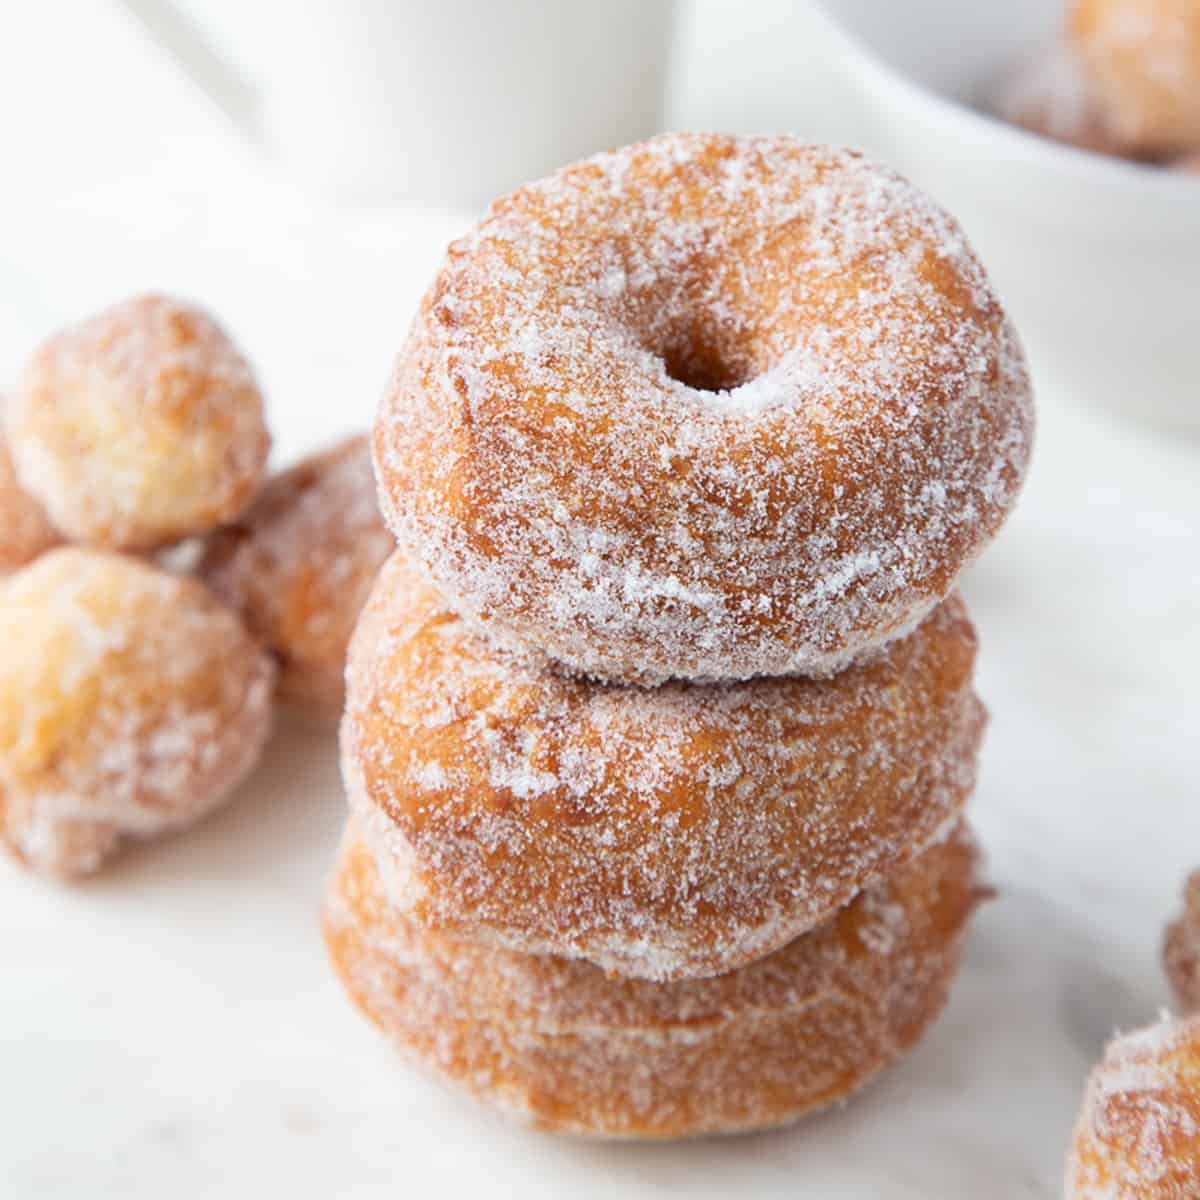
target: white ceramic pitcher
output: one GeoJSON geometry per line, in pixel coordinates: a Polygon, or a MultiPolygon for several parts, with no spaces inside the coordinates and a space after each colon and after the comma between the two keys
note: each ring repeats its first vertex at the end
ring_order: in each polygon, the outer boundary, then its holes
{"type": "Polygon", "coordinates": [[[476,208],[504,190],[584,154],[646,136],[657,128],[672,26],[674,0],[607,0],[599,4],[557,0],[240,0],[122,0],[162,46],[239,127],[296,177],[327,194],[354,201],[476,208]]]}

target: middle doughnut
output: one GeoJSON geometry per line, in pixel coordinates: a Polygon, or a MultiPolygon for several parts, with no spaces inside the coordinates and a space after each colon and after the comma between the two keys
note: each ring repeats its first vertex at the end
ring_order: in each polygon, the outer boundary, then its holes
{"type": "Polygon", "coordinates": [[[617,974],[662,981],[719,974],[765,955],[812,928],[951,827],[971,790],[985,714],[970,685],[977,641],[963,603],[953,596],[907,637],[833,679],[771,678],[720,685],[669,684],[657,689],[596,685],[541,668],[488,644],[468,628],[400,555],[392,556],[376,583],[350,647],[342,747],[347,788],[386,885],[399,869],[407,882],[394,898],[431,928],[522,952],[585,958],[617,974]]]}

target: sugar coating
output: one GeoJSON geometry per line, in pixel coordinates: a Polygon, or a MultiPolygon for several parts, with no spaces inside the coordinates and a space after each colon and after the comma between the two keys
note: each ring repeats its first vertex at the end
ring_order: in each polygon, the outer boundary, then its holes
{"type": "Polygon", "coordinates": [[[305,460],[271,479],[238,522],[210,536],[198,570],[207,583],[241,614],[252,633],[271,649],[280,666],[279,698],[316,715],[335,717],[341,713],[346,650],[355,621],[381,565],[396,546],[377,506],[368,437],[360,434],[305,460]]]}
{"type": "Polygon", "coordinates": [[[617,973],[657,980],[716,974],[770,952],[816,924],[951,828],[972,789],[985,714],[971,687],[976,638],[961,601],[952,597],[908,638],[833,679],[778,678],[719,685],[669,684],[656,689],[596,684],[515,656],[478,636],[398,553],[382,570],[351,643],[342,741],[344,778],[352,807],[388,883],[398,870],[416,880],[404,900],[425,925],[518,951],[582,957],[617,973]]]}
{"type": "Polygon", "coordinates": [[[220,803],[256,763],[270,727],[274,668],[232,613],[197,581],[180,578],[134,559],[101,551],[67,548],[51,551],[0,585],[0,841],[31,869],[68,878],[95,870],[124,837],[144,838],[187,825],[220,803]]]}
{"type": "Polygon", "coordinates": [[[587,159],[499,200],[475,232],[453,245],[421,308],[379,410],[374,443],[383,510],[399,539],[460,611],[498,640],[601,679],[655,683],[674,677],[715,680],[793,673],[828,674],[910,630],[952,589],[956,576],[992,536],[1015,501],[1031,449],[1032,401],[1023,352],[959,225],[901,177],[855,152],[778,138],[678,134],[587,159]]]}
{"type": "Polygon", "coordinates": [[[1200,1195],[1200,1016],[1178,1021],[1167,1019],[1147,1029],[1116,1038],[1091,1076],[1076,1129],[1067,1175],[1066,1197],[1071,1200],[1187,1200],[1200,1195]]]}
{"type": "Polygon", "coordinates": [[[413,1060],[502,1110],[548,1129],[592,1136],[660,1139],[776,1126],[849,1096],[909,1049],[940,1010],[957,967],[965,925],[982,892],[975,881],[976,851],[962,829],[858,899],[817,930],[741,970],[712,979],[660,985],[612,977],[587,963],[494,950],[443,938],[395,910],[377,874],[375,862],[351,824],[325,904],[325,935],[334,965],[355,1002],[413,1060]]]}
{"type": "Polygon", "coordinates": [[[114,549],[152,549],[210,529],[237,516],[252,499],[262,479],[269,448],[261,396],[251,368],[218,324],[204,311],[168,297],[151,295],[124,302],[54,336],[35,353],[20,380],[6,413],[12,455],[21,482],[44,505],[55,525],[74,540],[114,549]]]}
{"type": "Polygon", "coordinates": [[[50,522],[42,506],[21,485],[16,476],[6,439],[0,433],[0,574],[21,567],[60,542],[61,538],[50,522]]]}
{"type": "Polygon", "coordinates": [[[1168,156],[1200,150],[1200,5],[1194,0],[1073,0],[1069,24],[1072,43],[1085,64],[1093,87],[1104,106],[1106,119],[1115,137],[1132,151],[1144,156],[1168,156]]]}
{"type": "Polygon", "coordinates": [[[1181,1008],[1186,1012],[1200,1012],[1200,871],[1196,871],[1187,881],[1183,911],[1179,918],[1168,927],[1164,953],[1167,973],[1181,1008]]]}

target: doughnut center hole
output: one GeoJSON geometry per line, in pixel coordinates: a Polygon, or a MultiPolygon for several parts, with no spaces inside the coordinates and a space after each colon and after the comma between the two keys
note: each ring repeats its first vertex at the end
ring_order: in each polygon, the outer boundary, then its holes
{"type": "Polygon", "coordinates": [[[753,371],[744,363],[740,363],[720,353],[716,348],[697,339],[676,346],[668,347],[662,355],[669,378],[697,391],[716,393],[728,391],[747,383],[753,378],[753,371]]]}

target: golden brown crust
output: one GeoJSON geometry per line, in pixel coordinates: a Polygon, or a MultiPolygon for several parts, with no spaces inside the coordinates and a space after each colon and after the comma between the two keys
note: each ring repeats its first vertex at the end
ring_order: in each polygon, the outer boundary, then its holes
{"type": "Polygon", "coordinates": [[[393,910],[382,889],[372,855],[350,829],[326,903],[324,933],[336,970],[358,1006],[410,1056],[489,1103],[552,1131],[621,1138],[669,1138],[770,1127],[845,1098],[912,1047],[941,1008],[957,965],[966,921],[982,893],[975,882],[976,854],[968,837],[956,834],[841,911],[828,924],[750,966],[715,979],[661,985],[608,977],[590,964],[475,947],[434,934],[393,910]]]}
{"type": "Polygon", "coordinates": [[[473,635],[399,553],[383,568],[351,643],[342,752],[347,789],[382,864],[413,870],[415,915],[428,924],[520,951],[581,956],[619,973],[660,980],[719,973],[771,951],[817,923],[946,830],[970,794],[984,715],[970,684],[977,641],[963,604],[954,597],[908,638],[832,680],[764,679],[729,685],[670,684],[654,690],[597,685],[517,660],[473,635]]]}
{"type": "Polygon", "coordinates": [[[1126,152],[1142,157],[1169,157],[1200,148],[1200,5],[1194,0],[1074,0],[1069,25],[1072,42],[1085,64],[1112,136],[1126,152]]]}
{"type": "Polygon", "coordinates": [[[237,516],[252,499],[262,479],[269,448],[261,395],[250,367],[219,325],[204,311],[163,296],[144,296],[116,306],[49,339],[32,358],[14,393],[6,414],[13,458],[22,484],[43,503],[55,525],[71,539],[113,549],[153,549],[208,530],[237,516]]]}
{"type": "Polygon", "coordinates": [[[308,458],[271,479],[239,522],[210,536],[198,572],[220,596],[241,613],[249,629],[273,652],[280,666],[280,699],[322,718],[336,718],[342,709],[346,651],[356,619],[380,568],[395,545],[378,511],[367,436],[362,434],[308,458]]]}
{"type": "Polygon", "coordinates": [[[30,868],[66,878],[95,870],[124,837],[148,837],[190,823],[222,801],[257,761],[269,730],[274,669],[235,616],[202,585],[121,555],[66,547],[51,551],[0,584],[0,625],[9,635],[0,651],[0,841],[30,868]]]}
{"type": "Polygon", "coordinates": [[[1069,1200],[1189,1200],[1200,1195],[1200,1016],[1181,1021],[1166,1020],[1157,1026],[1113,1040],[1089,1081],[1068,1164],[1066,1194],[1069,1200]]]}
{"type": "Polygon", "coordinates": [[[1185,887],[1184,912],[1167,930],[1164,955],[1167,973],[1180,1006],[1184,1012],[1200,1012],[1200,870],[1191,875],[1185,887]]]}
{"type": "Polygon", "coordinates": [[[454,244],[420,311],[375,425],[375,451],[385,517],[457,609],[515,648],[534,649],[580,673],[626,682],[832,673],[911,628],[951,591],[958,573],[990,539],[1015,501],[1031,449],[1032,403],[1024,356],[986,275],[956,224],[906,181],[853,152],[806,145],[792,138],[664,137],[577,163],[499,200],[476,232],[454,244]]]}
{"type": "Polygon", "coordinates": [[[62,541],[60,534],[55,530],[41,505],[22,487],[17,479],[5,438],[0,434],[0,574],[19,568],[62,541]]]}

